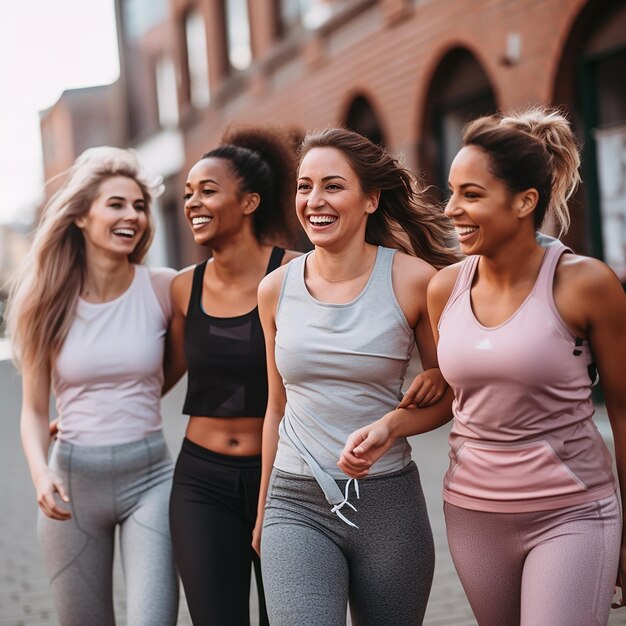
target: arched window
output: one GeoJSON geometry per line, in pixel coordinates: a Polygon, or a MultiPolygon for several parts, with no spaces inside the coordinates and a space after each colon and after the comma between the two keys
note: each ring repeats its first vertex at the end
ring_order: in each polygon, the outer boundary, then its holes
{"type": "Polygon", "coordinates": [[[351,103],[347,113],[345,122],[346,127],[367,137],[376,144],[383,145],[385,144],[383,133],[376,113],[373,107],[365,96],[357,96],[351,103]]]}
{"type": "Polygon", "coordinates": [[[461,146],[463,126],[469,121],[483,115],[495,112],[497,108],[495,97],[486,73],[471,52],[461,47],[449,52],[441,61],[432,79],[428,92],[422,127],[420,146],[419,162],[430,183],[434,184],[445,194],[448,186],[447,182],[450,165],[461,146]]]}
{"type": "Polygon", "coordinates": [[[626,83],[623,79],[626,74],[626,4],[590,3],[580,13],[565,44],[556,77],[554,101],[565,103],[582,141],[584,150],[582,172],[584,184],[571,208],[575,212],[568,241],[577,251],[603,258],[614,270],[622,282],[626,286],[626,83]]]}

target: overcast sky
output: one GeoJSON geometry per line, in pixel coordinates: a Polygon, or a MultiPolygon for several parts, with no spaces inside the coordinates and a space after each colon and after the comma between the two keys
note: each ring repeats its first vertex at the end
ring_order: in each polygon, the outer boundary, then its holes
{"type": "Polygon", "coordinates": [[[25,217],[30,206],[42,197],[43,174],[38,111],[51,107],[65,89],[112,83],[119,74],[113,0],[0,0],[0,223],[25,217]]]}

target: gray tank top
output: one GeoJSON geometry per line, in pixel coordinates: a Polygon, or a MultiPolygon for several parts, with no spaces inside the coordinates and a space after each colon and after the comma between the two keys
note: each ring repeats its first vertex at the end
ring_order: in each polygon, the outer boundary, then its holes
{"type": "MultiPolygon", "coordinates": [[[[345,498],[335,481],[347,477],[336,465],[349,434],[381,417],[396,407],[401,396],[401,388],[414,343],[414,335],[394,294],[391,271],[395,250],[379,247],[369,280],[360,294],[348,304],[334,304],[318,301],[309,293],[304,280],[306,256],[297,257],[288,264],[277,308],[275,357],[278,370],[283,379],[287,401],[284,415],[279,428],[279,441],[274,467],[285,472],[313,477],[318,481],[334,511],[347,503],[347,484],[345,498]]],[[[382,474],[400,470],[410,462],[411,445],[403,438],[396,441],[385,455],[372,467],[371,474],[382,474]]]]}

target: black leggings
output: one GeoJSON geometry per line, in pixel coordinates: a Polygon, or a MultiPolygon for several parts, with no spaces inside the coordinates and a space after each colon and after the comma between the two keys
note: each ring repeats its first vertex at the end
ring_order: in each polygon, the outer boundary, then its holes
{"type": "Polygon", "coordinates": [[[248,626],[250,622],[249,607],[251,568],[253,563],[258,592],[260,624],[264,626],[268,624],[258,556],[251,547],[251,538],[256,516],[261,469],[260,455],[243,457],[219,454],[196,444],[185,438],[176,464],[170,503],[170,523],[175,558],[183,584],[191,617],[195,626],[248,626]]]}

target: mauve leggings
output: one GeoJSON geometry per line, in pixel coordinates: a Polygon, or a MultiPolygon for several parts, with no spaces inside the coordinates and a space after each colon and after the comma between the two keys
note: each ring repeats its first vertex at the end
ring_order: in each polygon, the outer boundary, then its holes
{"type": "Polygon", "coordinates": [[[555,510],[524,513],[492,513],[459,508],[448,503],[444,504],[448,541],[454,563],[479,626],[603,626],[607,623],[616,577],[620,547],[621,519],[617,496],[589,503],[555,510]]]}

